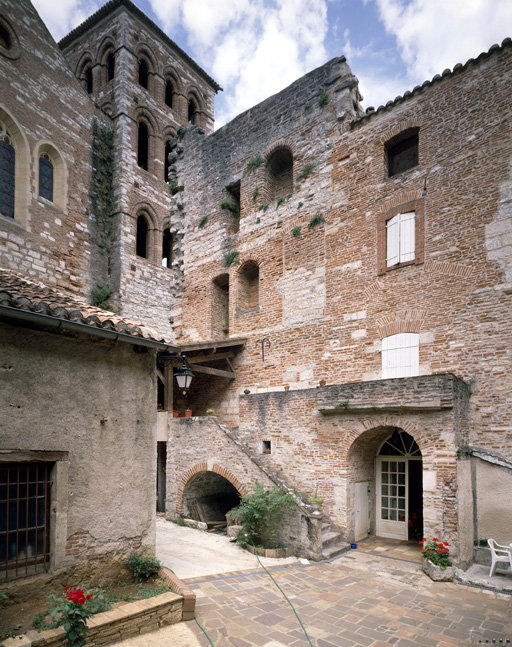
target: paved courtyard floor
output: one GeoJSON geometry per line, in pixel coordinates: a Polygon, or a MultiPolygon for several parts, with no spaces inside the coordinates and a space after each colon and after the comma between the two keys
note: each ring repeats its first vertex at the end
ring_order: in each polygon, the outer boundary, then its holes
{"type": "MultiPolygon", "coordinates": [[[[484,590],[456,584],[432,582],[421,570],[420,557],[417,547],[408,543],[373,538],[360,543],[358,548],[327,563],[295,564],[270,567],[272,575],[293,603],[315,647],[448,647],[468,645],[505,644],[512,639],[512,595],[484,590]]],[[[310,647],[293,611],[268,575],[255,563],[258,568],[184,579],[197,595],[196,616],[211,638],[211,644],[194,620],[139,638],[140,642],[124,641],[123,647],[169,646],[176,647],[251,647],[310,647]]]]}

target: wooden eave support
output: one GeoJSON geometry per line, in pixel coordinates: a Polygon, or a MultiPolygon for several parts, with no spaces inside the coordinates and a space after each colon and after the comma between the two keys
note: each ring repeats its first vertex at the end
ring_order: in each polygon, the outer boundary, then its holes
{"type": "Polygon", "coordinates": [[[224,377],[230,379],[235,379],[236,375],[234,371],[230,371],[213,368],[196,364],[189,362],[190,367],[193,372],[206,374],[215,376],[224,377]]]}

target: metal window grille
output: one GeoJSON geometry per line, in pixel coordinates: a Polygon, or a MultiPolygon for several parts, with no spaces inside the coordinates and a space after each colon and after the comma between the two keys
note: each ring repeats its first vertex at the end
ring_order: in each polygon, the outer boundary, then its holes
{"type": "Polygon", "coordinates": [[[52,465],[47,463],[8,463],[0,466],[0,579],[9,579],[50,570],[50,500],[51,484],[50,477],[52,465]]]}

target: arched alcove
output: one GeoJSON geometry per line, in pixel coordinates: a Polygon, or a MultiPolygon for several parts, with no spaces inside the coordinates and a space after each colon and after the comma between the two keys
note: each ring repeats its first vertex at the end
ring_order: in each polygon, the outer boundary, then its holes
{"type": "Polygon", "coordinates": [[[236,488],[227,478],[213,471],[201,471],[190,478],[184,488],[182,498],[182,514],[186,517],[205,522],[225,522],[225,516],[230,510],[238,505],[241,497],[239,492],[236,488]]]}

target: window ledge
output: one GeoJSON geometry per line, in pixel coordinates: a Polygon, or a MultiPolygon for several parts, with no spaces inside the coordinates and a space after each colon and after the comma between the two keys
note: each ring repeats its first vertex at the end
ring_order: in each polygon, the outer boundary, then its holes
{"type": "Polygon", "coordinates": [[[28,227],[26,226],[18,220],[14,218],[8,217],[0,213],[0,222],[15,226],[16,228],[24,231],[28,231],[28,227]]]}
{"type": "Polygon", "coordinates": [[[325,416],[353,414],[356,413],[369,413],[388,412],[393,413],[420,412],[439,411],[453,408],[453,403],[445,403],[438,399],[422,401],[408,405],[390,404],[375,404],[367,405],[349,404],[339,407],[318,409],[319,413],[325,416]]]}
{"type": "Polygon", "coordinates": [[[248,315],[256,313],[260,311],[260,306],[256,306],[256,307],[244,309],[238,309],[234,312],[236,317],[248,315]]]}

